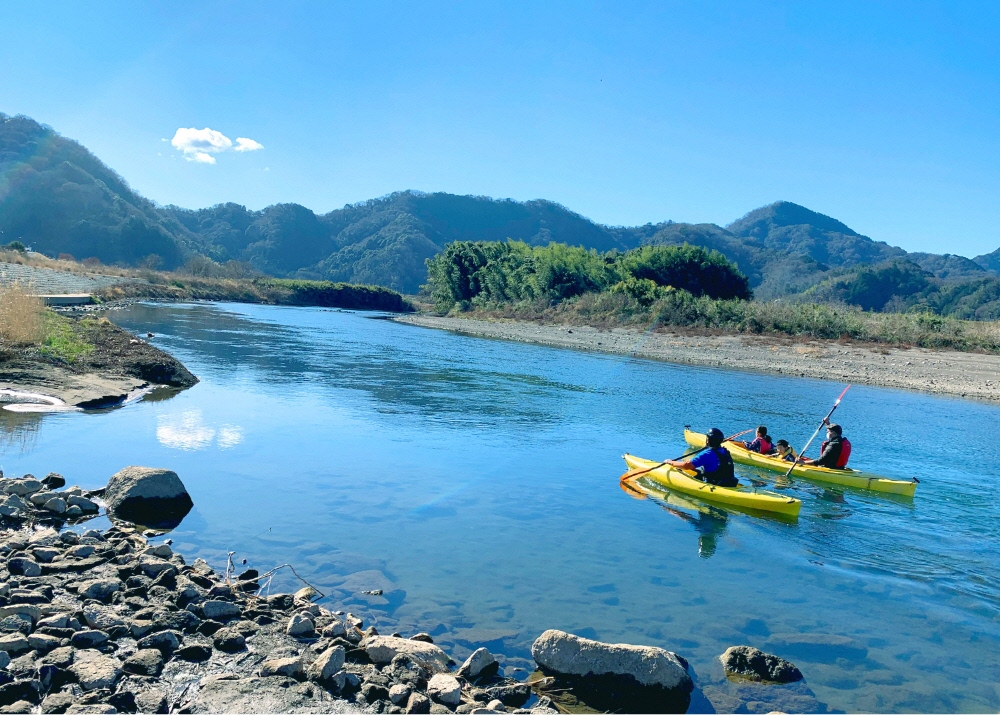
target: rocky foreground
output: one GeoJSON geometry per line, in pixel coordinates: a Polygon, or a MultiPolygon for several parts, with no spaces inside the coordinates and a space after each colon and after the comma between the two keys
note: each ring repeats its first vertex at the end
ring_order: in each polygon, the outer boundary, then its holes
{"type": "MultiPolygon", "coordinates": [[[[215,571],[200,558],[189,564],[160,533],[133,524],[176,524],[193,505],[176,473],[131,466],[113,476],[105,489],[89,491],[68,487],[59,475],[0,480],[0,513],[7,528],[0,533],[0,713],[224,712],[551,713],[567,706],[626,712],[686,712],[695,686],[685,659],[656,647],[601,643],[551,629],[540,635],[531,649],[539,670],[525,683],[501,676],[498,659],[481,647],[459,667],[427,634],[380,634],[353,614],[330,610],[312,601],[320,595],[308,584],[294,594],[269,593],[270,573],[215,571]],[[116,523],[104,532],[78,525],[103,509],[116,523]]],[[[796,682],[803,677],[791,663],[742,645],[721,656],[728,675],[755,682],[796,682]]]]}

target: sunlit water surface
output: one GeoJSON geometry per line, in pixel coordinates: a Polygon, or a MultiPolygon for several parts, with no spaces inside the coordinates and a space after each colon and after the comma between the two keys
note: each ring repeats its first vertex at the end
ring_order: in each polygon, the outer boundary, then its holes
{"type": "MultiPolygon", "coordinates": [[[[796,482],[786,491],[804,500],[800,518],[793,524],[703,508],[691,501],[637,501],[619,490],[623,451],[659,459],[681,454],[683,424],[732,432],[765,422],[773,435],[801,445],[842,387],[833,383],[699,368],[465,337],[337,311],[223,304],[129,307],[111,317],[131,330],[156,333],[155,344],[175,354],[201,379],[200,385],[168,399],[152,399],[100,414],[0,415],[2,466],[8,474],[60,472],[83,487],[99,487],[117,470],[133,463],[177,470],[193,496],[196,507],[172,536],[179,551],[222,567],[228,550],[261,570],[288,562],[330,597],[328,602],[360,614],[383,633],[428,631],[458,659],[480,644],[505,655],[509,674],[530,668],[530,643],[547,627],[606,640],[659,645],[688,657],[701,686],[722,680],[716,657],[729,645],[751,644],[794,660],[819,699],[831,709],[881,711],[995,711],[1000,707],[1000,648],[998,407],[884,389],[854,386],[836,415],[854,444],[854,464],[890,477],[922,479],[914,499],[896,499],[796,482]],[[380,598],[359,593],[381,587],[380,598]]],[[[291,576],[274,587],[297,587],[291,576]]]]}

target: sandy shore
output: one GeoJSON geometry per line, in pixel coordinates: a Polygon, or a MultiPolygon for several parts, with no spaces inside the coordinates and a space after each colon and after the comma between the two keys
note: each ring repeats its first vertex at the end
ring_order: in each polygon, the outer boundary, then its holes
{"type": "Polygon", "coordinates": [[[397,322],[424,327],[448,330],[466,335],[633,356],[683,364],[806,377],[913,390],[935,394],[1000,403],[1000,356],[916,348],[905,349],[843,344],[833,341],[804,341],[758,336],[693,336],[664,332],[646,332],[631,328],[600,329],[588,327],[428,316],[420,314],[395,317],[397,322]]]}

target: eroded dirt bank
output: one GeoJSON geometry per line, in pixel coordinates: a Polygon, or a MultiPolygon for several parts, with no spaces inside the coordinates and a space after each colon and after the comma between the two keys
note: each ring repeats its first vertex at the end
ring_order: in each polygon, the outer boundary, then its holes
{"type": "MultiPolygon", "coordinates": [[[[0,351],[0,391],[10,391],[36,393],[56,398],[70,406],[89,408],[114,405],[124,401],[130,393],[153,384],[182,389],[196,384],[199,380],[175,358],[152,345],[146,339],[138,337],[106,320],[89,318],[84,322],[77,318],[81,338],[89,347],[70,360],[54,357],[37,347],[0,351]]],[[[9,395],[0,394],[0,401],[9,402],[24,401],[9,395]]]]}

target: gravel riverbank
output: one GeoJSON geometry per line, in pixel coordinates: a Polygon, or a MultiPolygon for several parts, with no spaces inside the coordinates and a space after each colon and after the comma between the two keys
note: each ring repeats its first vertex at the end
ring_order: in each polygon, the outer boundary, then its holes
{"type": "Polygon", "coordinates": [[[548,325],[509,321],[489,321],[470,318],[442,317],[421,314],[392,317],[397,322],[423,327],[448,330],[466,335],[617,354],[683,364],[814,378],[912,390],[941,395],[1000,403],[1000,356],[995,355],[911,348],[907,349],[813,340],[804,341],[761,336],[702,336],[665,332],[642,331],[634,328],[599,329],[585,326],[548,325]]]}

